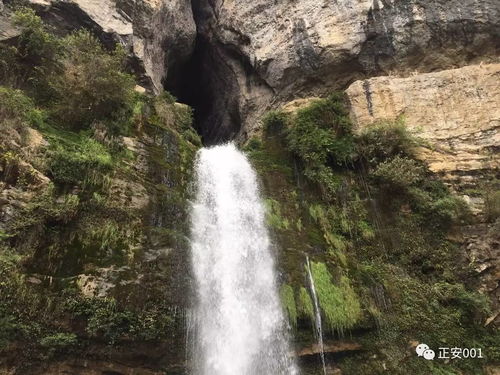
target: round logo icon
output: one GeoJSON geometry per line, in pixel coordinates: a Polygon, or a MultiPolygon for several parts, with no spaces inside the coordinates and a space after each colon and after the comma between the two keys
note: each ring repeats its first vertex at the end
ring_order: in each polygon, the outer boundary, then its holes
{"type": "Polygon", "coordinates": [[[426,360],[433,360],[435,357],[435,352],[433,350],[429,349],[428,349],[424,351],[423,356],[426,360]]]}
{"type": "Polygon", "coordinates": [[[416,348],[416,352],[419,357],[423,356],[423,355],[425,351],[430,349],[429,346],[423,343],[420,343],[416,348]]]}

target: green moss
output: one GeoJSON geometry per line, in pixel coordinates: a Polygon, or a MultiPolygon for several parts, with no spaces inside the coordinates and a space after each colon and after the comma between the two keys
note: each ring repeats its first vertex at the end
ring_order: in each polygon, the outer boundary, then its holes
{"type": "Polygon", "coordinates": [[[325,264],[320,262],[316,263],[312,261],[311,268],[320,306],[325,318],[325,324],[331,332],[336,332],[342,335],[359,321],[361,316],[361,308],[358,296],[351,287],[349,279],[345,276],[341,276],[337,285],[333,282],[332,277],[325,264]]]}
{"type": "Polygon", "coordinates": [[[289,323],[293,327],[297,327],[297,308],[296,306],[293,287],[287,284],[283,284],[280,289],[280,297],[285,310],[287,314],[289,323]]]}
{"type": "Polygon", "coordinates": [[[104,182],[103,175],[110,172],[113,168],[113,159],[106,147],[88,136],[82,135],[77,137],[73,134],[67,135],[67,133],[59,131],[57,137],[52,134],[48,136],[52,146],[49,165],[49,170],[55,181],[60,183],[71,184],[86,183],[90,185],[100,185],[104,182]]]}
{"type": "Polygon", "coordinates": [[[266,212],[266,216],[267,224],[271,227],[275,229],[282,230],[286,230],[290,228],[290,224],[288,220],[282,217],[280,205],[278,201],[270,199],[265,200],[266,212]]]}
{"type": "Polygon", "coordinates": [[[314,322],[315,316],[313,304],[312,300],[306,288],[301,287],[299,291],[298,303],[297,304],[298,316],[301,318],[309,319],[310,322],[314,322]]]}

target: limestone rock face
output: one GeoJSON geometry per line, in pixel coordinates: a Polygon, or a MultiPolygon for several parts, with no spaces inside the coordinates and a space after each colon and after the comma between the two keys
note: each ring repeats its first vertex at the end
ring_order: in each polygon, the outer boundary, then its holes
{"type": "Polygon", "coordinates": [[[394,71],[401,75],[415,71],[431,71],[466,65],[473,61],[488,61],[497,55],[498,42],[500,3],[494,0],[470,1],[380,0],[341,1],[311,0],[290,1],[246,0],[210,0],[211,7],[205,6],[198,17],[199,31],[219,50],[223,49],[230,57],[231,71],[235,61],[259,78],[259,85],[255,85],[255,79],[247,81],[240,99],[240,109],[243,117],[274,100],[287,101],[299,96],[322,94],[335,88],[343,88],[352,81],[363,77],[384,74],[394,71]],[[248,88],[255,87],[261,100],[255,100],[248,88]],[[266,86],[268,95],[262,95],[261,85],[266,86]]]}
{"type": "Polygon", "coordinates": [[[404,117],[409,128],[417,131],[422,138],[429,142],[430,147],[421,149],[420,155],[429,165],[432,171],[442,174],[445,179],[462,184],[473,182],[476,176],[482,172],[498,170],[500,163],[498,156],[498,146],[500,142],[500,64],[469,66],[457,69],[425,74],[418,74],[407,78],[379,77],[355,82],[347,89],[347,95],[350,102],[351,114],[358,129],[384,119],[393,120],[400,116],[404,117]]]}
{"type": "Polygon", "coordinates": [[[137,1],[127,0],[30,0],[31,4],[37,8],[45,19],[59,29],[68,31],[84,27],[93,30],[105,44],[112,45],[117,42],[121,43],[129,50],[132,57],[132,64],[138,75],[142,75],[142,84],[156,92],[162,89],[163,82],[169,73],[174,73],[178,65],[184,63],[189,57],[193,49],[196,33],[196,28],[192,14],[191,6],[189,0],[141,0],[137,1]]]}

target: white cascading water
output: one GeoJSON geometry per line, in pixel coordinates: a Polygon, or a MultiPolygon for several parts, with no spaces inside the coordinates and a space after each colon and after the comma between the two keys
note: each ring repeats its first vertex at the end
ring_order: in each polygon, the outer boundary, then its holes
{"type": "Polygon", "coordinates": [[[256,175],[246,157],[232,143],[199,150],[196,165],[197,196],[192,208],[191,239],[192,263],[196,284],[196,345],[193,355],[193,366],[195,375],[267,375],[296,374],[296,370],[288,348],[285,321],[279,298],[269,236],[265,224],[265,211],[260,198],[256,175]]]}
{"type": "Polygon", "coordinates": [[[326,367],[324,351],[324,347],[322,327],[321,312],[320,312],[318,300],[316,291],[314,281],[311,270],[311,268],[308,256],[306,256],[306,267],[308,275],[310,286],[311,292],[313,299],[315,314],[315,333],[317,337],[320,351],[320,356],[323,370],[323,374],[326,375],[326,367]]]}

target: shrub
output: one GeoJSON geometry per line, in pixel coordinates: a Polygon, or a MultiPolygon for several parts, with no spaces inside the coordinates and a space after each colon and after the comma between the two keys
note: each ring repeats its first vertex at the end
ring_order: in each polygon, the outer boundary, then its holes
{"type": "Polygon", "coordinates": [[[420,165],[417,161],[398,155],[392,159],[384,161],[377,165],[377,166],[372,175],[383,184],[390,187],[398,189],[406,189],[418,183],[424,177],[424,167],[420,165]]]}
{"type": "Polygon", "coordinates": [[[57,182],[68,184],[75,184],[83,182],[92,174],[110,172],[113,166],[113,160],[111,155],[103,145],[88,136],[83,136],[70,143],[58,142],[53,147],[49,164],[49,171],[57,182]]]}
{"type": "Polygon", "coordinates": [[[72,347],[74,347],[77,343],[77,336],[72,333],[58,333],[43,337],[40,341],[41,346],[46,348],[51,352],[59,352],[63,351],[66,352],[72,347]]]}
{"type": "Polygon", "coordinates": [[[86,128],[95,120],[106,120],[109,128],[115,132],[123,131],[133,110],[134,80],[132,76],[123,72],[122,68],[125,55],[123,48],[117,47],[115,51],[111,53],[106,52],[98,41],[90,32],[82,30],[72,34],[64,39],[65,55],[63,62],[63,73],[55,77],[52,82],[57,95],[57,101],[55,107],[55,117],[60,121],[71,126],[76,129],[86,128]]]}
{"type": "Polygon", "coordinates": [[[288,140],[290,149],[300,157],[308,168],[314,168],[332,162],[338,165],[342,165],[352,157],[353,153],[353,141],[351,133],[351,125],[347,111],[342,104],[340,95],[333,95],[326,99],[321,99],[314,102],[307,107],[298,111],[288,134],[288,140]]]}
{"type": "Polygon", "coordinates": [[[266,134],[270,135],[274,135],[279,134],[286,129],[287,123],[289,119],[287,114],[281,111],[269,111],[264,117],[262,121],[264,130],[266,134]]]}
{"type": "Polygon", "coordinates": [[[449,304],[454,305],[461,309],[466,314],[473,318],[475,317],[484,318],[491,312],[488,297],[477,292],[468,291],[463,284],[452,284],[445,282],[441,282],[434,284],[433,288],[439,300],[442,304],[449,304]]]}
{"type": "Polygon", "coordinates": [[[21,126],[25,125],[37,127],[43,127],[45,116],[44,112],[36,108],[34,102],[21,91],[0,86],[0,126],[5,126],[9,123],[15,126],[21,126]]]}
{"type": "Polygon", "coordinates": [[[397,121],[391,122],[380,122],[366,128],[356,139],[357,148],[357,152],[360,157],[371,165],[375,165],[397,156],[412,156],[415,148],[422,142],[413,133],[408,130],[404,123],[404,119],[400,117],[397,121]]]}
{"type": "Polygon", "coordinates": [[[16,25],[20,27],[22,31],[18,43],[17,48],[10,50],[10,59],[16,59],[16,67],[14,73],[18,78],[18,84],[23,86],[29,83],[38,100],[46,100],[52,97],[52,90],[49,81],[50,77],[61,72],[61,61],[62,51],[60,39],[48,31],[41,18],[36,15],[33,9],[26,8],[22,8],[14,13],[14,21],[16,25]]]}
{"type": "Polygon", "coordinates": [[[485,211],[487,219],[492,222],[496,221],[500,216],[500,190],[496,190],[492,191],[490,190],[485,193],[485,211]]]}
{"type": "Polygon", "coordinates": [[[447,190],[443,192],[438,192],[430,190],[426,190],[425,186],[414,187],[409,189],[410,199],[410,204],[413,210],[419,214],[426,227],[438,229],[447,229],[455,222],[467,217],[471,213],[466,203],[463,199],[452,195],[447,190]]]}
{"type": "Polygon", "coordinates": [[[19,72],[19,68],[17,59],[18,57],[18,51],[16,47],[0,44],[0,83],[7,86],[14,87],[18,86],[18,81],[20,81],[19,72]]]}

